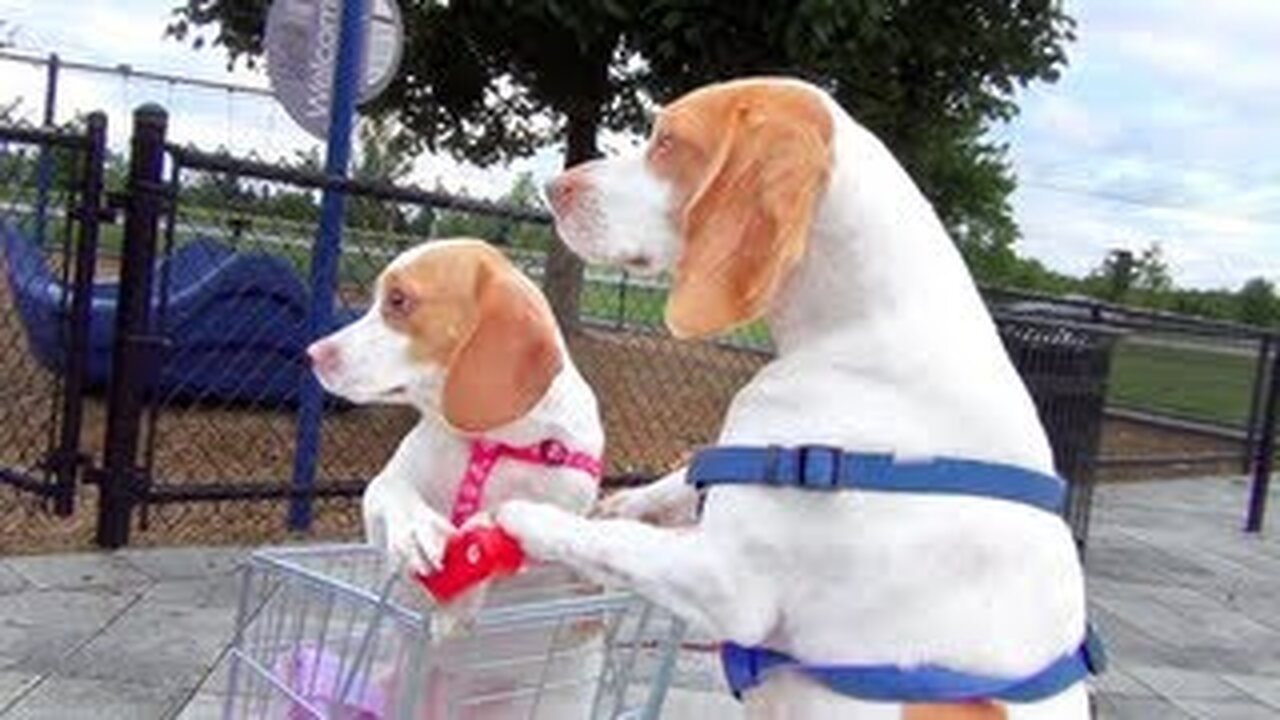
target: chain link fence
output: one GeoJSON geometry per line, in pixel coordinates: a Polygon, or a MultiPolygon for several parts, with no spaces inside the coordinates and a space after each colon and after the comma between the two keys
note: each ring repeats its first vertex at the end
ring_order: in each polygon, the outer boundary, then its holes
{"type": "MultiPolygon", "coordinates": [[[[85,322],[87,349],[82,377],[84,428],[69,446],[93,462],[79,512],[67,519],[53,518],[39,501],[5,505],[2,518],[25,506],[38,515],[14,540],[24,550],[81,545],[93,529],[102,544],[106,525],[125,523],[125,535],[104,535],[136,544],[274,542],[303,533],[309,538],[353,538],[360,534],[359,495],[417,418],[409,408],[352,406],[332,397],[324,401],[318,427],[318,452],[307,458],[299,390],[310,378],[303,351],[312,334],[308,327],[321,193],[326,189],[344,192],[348,206],[334,285],[321,291],[334,302],[330,330],[352,320],[368,308],[375,279],[387,262],[408,247],[437,237],[474,236],[497,243],[536,281],[545,275],[546,250],[554,240],[547,216],[537,207],[510,207],[407,187],[328,177],[310,170],[166,145],[160,125],[153,128],[149,160],[135,166],[122,200],[129,223],[104,226],[92,263],[98,278],[85,322]],[[309,509],[310,527],[290,522],[300,504],[309,509]],[[148,166],[155,177],[134,177],[148,166]]],[[[581,316],[567,338],[576,363],[598,395],[607,434],[606,483],[614,486],[649,480],[685,463],[694,450],[714,441],[731,398],[773,355],[767,332],[758,323],[710,343],[673,340],[661,326],[666,284],[606,268],[587,267],[580,298],[581,316]]],[[[1006,343],[1042,411],[1064,474],[1083,483],[1091,479],[1110,345],[1089,334],[1012,318],[1001,322],[1006,343]]],[[[0,422],[0,433],[21,431],[28,440],[10,443],[11,467],[39,468],[58,448],[58,366],[42,367],[33,324],[11,305],[20,294],[8,290],[0,322],[9,327],[4,387],[27,393],[46,410],[17,405],[21,418],[0,422]]],[[[30,221],[34,182],[29,165],[0,166],[8,212],[52,287],[64,287],[72,241],[73,200],[48,202],[44,245],[31,240],[42,232],[30,221]]]]}
{"type": "Polygon", "coordinates": [[[101,437],[101,405],[84,404],[76,372],[83,350],[83,334],[74,320],[88,309],[88,301],[77,302],[72,288],[92,283],[92,255],[82,251],[96,241],[96,217],[81,221],[98,206],[102,189],[101,165],[105,144],[105,118],[97,114],[85,124],[64,128],[35,128],[22,123],[0,124],[0,323],[0,553],[26,549],[34,537],[58,544],[85,544],[92,531],[92,523],[70,516],[77,503],[91,502],[93,491],[77,487],[77,477],[84,460],[82,449],[101,437]],[[95,228],[93,237],[85,234],[87,227],[95,228]]]}
{"type": "Polygon", "coordinates": [[[1055,297],[995,288],[985,292],[995,312],[1011,318],[1034,319],[1047,324],[1092,328],[1112,333],[1114,337],[1105,407],[1104,430],[1097,461],[1099,477],[1110,481],[1246,473],[1255,467],[1260,447],[1270,367],[1276,352],[1275,335],[1266,328],[1121,305],[1080,297],[1055,297]]]}
{"type": "MultiPolygon", "coordinates": [[[[172,147],[171,211],[163,226],[156,278],[160,302],[152,319],[157,363],[141,445],[147,486],[132,529],[132,543],[257,541],[287,537],[286,511],[297,458],[297,390],[305,373],[307,283],[317,229],[319,192],[330,180],[319,175],[172,147]]],[[[608,437],[606,483],[637,482],[667,472],[685,460],[692,448],[712,442],[731,396],[770,356],[766,333],[752,327],[717,344],[678,342],[660,331],[664,285],[603,268],[588,268],[581,296],[582,322],[567,338],[576,363],[598,394],[608,437]]],[[[350,205],[338,266],[333,327],[350,322],[368,307],[377,273],[396,255],[412,245],[443,235],[480,235],[499,242],[519,267],[536,280],[541,278],[551,232],[548,219],[537,210],[507,208],[403,188],[354,184],[346,188],[350,205]]],[[[358,494],[383,465],[417,417],[406,407],[354,407],[329,397],[325,405],[314,482],[320,497],[311,536],[348,537],[359,533],[358,494]]]]}

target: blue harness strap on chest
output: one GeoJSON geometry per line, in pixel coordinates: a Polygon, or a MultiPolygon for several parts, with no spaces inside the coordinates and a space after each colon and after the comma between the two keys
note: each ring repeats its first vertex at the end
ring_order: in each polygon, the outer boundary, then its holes
{"type": "MultiPolygon", "coordinates": [[[[689,468],[686,480],[699,489],[721,484],[754,484],[810,490],[854,489],[995,498],[1023,504],[1059,515],[1067,489],[1061,478],[1008,465],[950,458],[902,462],[887,454],[851,453],[828,446],[802,446],[793,448],[771,447],[715,447],[698,452],[689,468]]],[[[722,645],[721,656],[726,678],[736,697],[761,683],[768,672],[784,668],[796,669],[840,693],[872,701],[915,702],[942,702],[993,699],[1015,702],[1031,702],[1053,696],[1105,667],[1105,655],[1099,637],[1089,627],[1080,646],[1029,676],[1012,678],[981,675],[928,665],[907,668],[890,665],[833,666],[805,664],[781,652],[759,647],[748,648],[731,643],[722,645]]]]}

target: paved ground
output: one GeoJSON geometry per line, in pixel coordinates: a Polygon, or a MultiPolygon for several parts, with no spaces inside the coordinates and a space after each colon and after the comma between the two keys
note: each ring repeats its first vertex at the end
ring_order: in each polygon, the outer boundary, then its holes
{"type": "MultiPolygon", "coordinates": [[[[1111,672],[1097,684],[1100,718],[1225,719],[1280,718],[1280,532],[1260,539],[1237,532],[1246,489],[1239,481],[1216,479],[1107,486],[1099,490],[1088,560],[1092,615],[1107,637],[1113,661],[1111,672]]],[[[231,634],[241,550],[185,548],[98,554],[0,559],[0,717],[111,720],[179,717],[186,720],[220,717],[225,681],[219,663],[231,634]]],[[[700,656],[686,657],[666,717],[687,718],[734,717],[737,707],[721,693],[704,692],[712,674],[700,656]]],[[[1271,500],[1280,507],[1280,491],[1271,500]]]]}
{"type": "Polygon", "coordinates": [[[1105,634],[1114,662],[1112,669],[1098,684],[1100,717],[1227,720],[1280,717],[1280,529],[1280,487],[1271,492],[1272,531],[1261,538],[1240,533],[1247,491],[1243,480],[1184,481],[1107,486],[1098,495],[1087,560],[1092,617],[1105,634]]]}

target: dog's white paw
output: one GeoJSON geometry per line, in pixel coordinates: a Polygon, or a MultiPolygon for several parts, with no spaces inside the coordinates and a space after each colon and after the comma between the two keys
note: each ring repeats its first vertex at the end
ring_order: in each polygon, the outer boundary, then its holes
{"type": "Polygon", "coordinates": [[[411,506],[385,514],[385,550],[393,563],[415,574],[427,574],[441,567],[445,545],[455,528],[445,519],[424,506],[420,507],[411,506]]]}
{"type": "Polygon", "coordinates": [[[526,554],[541,561],[558,561],[563,559],[575,537],[573,527],[583,521],[578,517],[548,504],[514,499],[502,505],[497,514],[497,524],[517,540],[526,554]]]}

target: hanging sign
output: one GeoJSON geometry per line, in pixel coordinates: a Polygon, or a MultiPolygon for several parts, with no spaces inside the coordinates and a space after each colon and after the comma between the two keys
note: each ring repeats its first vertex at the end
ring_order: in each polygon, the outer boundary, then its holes
{"type": "MultiPolygon", "coordinates": [[[[267,58],[267,71],[273,92],[291,118],[312,135],[324,140],[328,132],[334,70],[338,46],[343,0],[274,0],[268,13],[264,44],[267,58]]],[[[366,0],[364,51],[361,66],[358,100],[363,103],[373,99],[383,90],[395,75],[403,48],[403,21],[395,0],[366,0]]]]}

